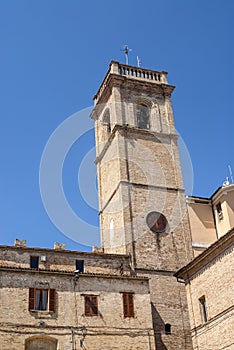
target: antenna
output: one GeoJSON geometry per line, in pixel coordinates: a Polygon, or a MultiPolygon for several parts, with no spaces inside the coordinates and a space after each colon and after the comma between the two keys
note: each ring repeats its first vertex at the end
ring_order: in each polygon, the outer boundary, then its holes
{"type": "Polygon", "coordinates": [[[128,58],[129,51],[130,52],[133,50],[129,48],[128,45],[124,45],[122,50],[120,51],[124,51],[126,60],[126,65],[130,64],[129,63],[128,58]]]}
{"type": "Polygon", "coordinates": [[[139,56],[137,56],[137,66],[140,67],[141,63],[141,58],[140,60],[139,56]]]}
{"type": "Polygon", "coordinates": [[[231,181],[232,184],[234,181],[233,180],[233,176],[232,169],[230,165],[228,165],[229,172],[231,181]]]}

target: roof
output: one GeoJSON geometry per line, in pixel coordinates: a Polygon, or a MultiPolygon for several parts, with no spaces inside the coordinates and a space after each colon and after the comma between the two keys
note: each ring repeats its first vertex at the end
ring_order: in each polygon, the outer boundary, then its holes
{"type": "Polygon", "coordinates": [[[41,248],[43,247],[32,247],[14,246],[0,245],[0,250],[10,250],[30,252],[35,253],[35,252],[48,253],[70,254],[74,255],[78,254],[79,255],[86,255],[90,257],[97,257],[95,256],[106,258],[113,258],[111,257],[119,258],[123,258],[128,259],[130,255],[124,254],[114,254],[98,252],[88,252],[76,251],[63,249],[41,248]]]}
{"type": "MultiPolygon", "coordinates": [[[[39,273],[46,274],[53,274],[62,275],[73,276],[74,278],[74,272],[65,270],[54,270],[38,269],[26,268],[18,267],[0,266],[0,271],[17,272],[26,273],[30,273],[41,274],[39,273]]],[[[96,273],[80,273],[78,278],[82,277],[86,277],[114,279],[118,279],[148,281],[149,279],[148,277],[144,276],[139,276],[119,275],[112,274],[96,273]]]]}
{"type": "Polygon", "coordinates": [[[183,280],[187,280],[191,278],[193,274],[197,272],[200,268],[204,267],[206,264],[212,260],[218,255],[224,251],[233,244],[234,238],[234,227],[230,230],[224,235],[216,241],[208,248],[205,250],[193,260],[188,264],[175,273],[174,276],[178,278],[182,278],[183,280]]]}
{"type": "Polygon", "coordinates": [[[207,201],[205,200],[210,201],[211,201],[215,198],[213,197],[217,197],[217,195],[222,193],[223,192],[228,192],[234,190],[234,184],[230,184],[226,186],[221,186],[217,188],[213,194],[209,197],[193,196],[187,196],[188,200],[192,199],[196,200],[207,201]]]}

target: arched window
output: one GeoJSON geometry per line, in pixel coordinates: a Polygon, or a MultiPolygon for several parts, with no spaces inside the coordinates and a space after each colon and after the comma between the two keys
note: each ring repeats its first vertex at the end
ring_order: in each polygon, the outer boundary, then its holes
{"type": "Polygon", "coordinates": [[[51,337],[30,337],[32,338],[28,338],[25,343],[25,350],[57,350],[57,340],[51,337]]]}
{"type": "Polygon", "coordinates": [[[171,334],[171,325],[168,323],[166,323],[165,326],[165,334],[169,334],[167,335],[171,334]]]}
{"type": "Polygon", "coordinates": [[[110,133],[111,131],[110,117],[110,113],[109,108],[107,108],[104,113],[103,118],[103,122],[106,126],[107,128],[107,132],[110,133]]]}
{"type": "Polygon", "coordinates": [[[138,104],[136,108],[137,122],[137,126],[142,129],[149,129],[150,127],[150,114],[149,107],[143,104],[138,104]]]}

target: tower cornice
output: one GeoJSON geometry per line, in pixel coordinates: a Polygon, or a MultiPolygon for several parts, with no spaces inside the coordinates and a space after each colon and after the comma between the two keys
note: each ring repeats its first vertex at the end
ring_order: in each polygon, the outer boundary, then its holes
{"type": "Polygon", "coordinates": [[[147,87],[153,89],[157,92],[162,93],[170,96],[176,86],[169,85],[167,81],[167,72],[163,71],[157,71],[149,69],[121,64],[116,61],[111,61],[109,68],[96,94],[93,98],[95,105],[105,101],[105,97],[108,88],[109,90],[112,86],[121,84],[124,82],[130,85],[133,84],[138,84],[146,89],[147,87]]]}

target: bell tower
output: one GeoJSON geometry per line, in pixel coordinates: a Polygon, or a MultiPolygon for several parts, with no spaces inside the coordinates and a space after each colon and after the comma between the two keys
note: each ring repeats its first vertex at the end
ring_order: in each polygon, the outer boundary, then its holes
{"type": "Polygon", "coordinates": [[[127,65],[112,61],[108,71],[94,99],[95,107],[91,116],[95,122],[95,128],[99,199],[101,242],[102,250],[107,253],[123,253],[131,256],[133,274],[149,276],[150,280],[153,319],[155,332],[156,346],[158,350],[175,349],[192,349],[185,292],[183,286],[178,283],[173,274],[192,259],[192,248],[177,141],[178,137],[175,130],[171,101],[171,95],[175,87],[168,84],[166,72],[160,72],[127,65]],[[166,329],[166,324],[170,332],[170,337],[166,329]]]}

